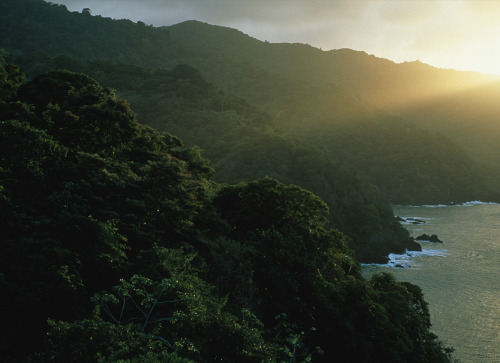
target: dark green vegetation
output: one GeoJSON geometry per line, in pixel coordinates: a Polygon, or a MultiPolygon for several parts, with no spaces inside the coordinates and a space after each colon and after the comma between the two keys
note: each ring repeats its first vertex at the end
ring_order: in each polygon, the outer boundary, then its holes
{"type": "MultiPolygon", "coordinates": [[[[178,134],[188,145],[201,147],[214,164],[218,181],[246,180],[258,170],[260,174],[282,177],[288,161],[278,160],[279,156],[262,155],[266,146],[287,158],[289,143],[280,138],[285,135],[301,145],[315,145],[324,157],[335,163],[355,170],[365,182],[374,184],[395,204],[456,203],[471,200],[499,201],[500,177],[496,161],[500,155],[498,140],[500,128],[497,124],[499,83],[490,77],[472,73],[436,69],[418,62],[399,64],[346,49],[326,52],[303,44],[272,44],[254,39],[236,30],[190,21],[169,27],[154,28],[145,24],[68,12],[64,6],[46,4],[40,0],[5,0],[0,6],[0,45],[12,53],[31,77],[48,70],[63,68],[84,71],[128,99],[141,117],[156,128],[178,134]],[[226,93],[208,96],[200,83],[181,92],[169,82],[163,70],[170,70],[181,64],[187,64],[201,71],[201,77],[226,93]],[[265,110],[266,114],[244,106],[229,95],[239,96],[265,110]],[[214,122],[216,111],[225,122],[214,122]],[[250,120],[253,130],[240,125],[250,120]],[[273,134],[262,135],[262,128],[273,134]],[[242,165],[242,161],[259,165],[242,165]]],[[[291,177],[292,182],[311,189],[325,200],[328,192],[313,188],[291,177]]],[[[188,77],[184,83],[197,81],[188,77]]]]}
{"type": "Polygon", "coordinates": [[[236,183],[268,176],[286,183],[292,183],[312,191],[326,202],[330,209],[329,224],[348,235],[358,258],[363,262],[384,261],[389,252],[404,252],[408,245],[408,234],[393,217],[391,208],[383,194],[360,178],[352,165],[337,163],[327,147],[290,134],[289,129],[275,126],[275,117],[242,99],[224,93],[206,81],[200,72],[191,66],[177,65],[170,70],[159,68],[148,68],[157,57],[147,52],[147,46],[165,50],[162,59],[169,64],[178,60],[169,42],[170,33],[164,29],[156,33],[156,29],[127,21],[117,21],[68,12],[63,7],[37,1],[30,2],[29,13],[17,2],[3,2],[5,14],[12,14],[5,21],[3,30],[4,41],[12,50],[30,78],[49,70],[66,69],[89,74],[103,84],[117,90],[121,96],[129,100],[140,118],[156,129],[177,135],[189,146],[202,148],[204,155],[212,161],[215,171],[215,180],[219,182],[236,183]],[[117,63],[131,50],[120,43],[131,38],[143,40],[144,44],[135,48],[140,59],[128,58],[136,64],[117,63]],[[33,33],[36,37],[20,37],[31,27],[37,24],[46,30],[33,33]],[[21,23],[13,20],[22,13],[28,16],[29,22],[21,23]],[[47,52],[58,53],[50,47],[72,54],[51,56],[47,52]],[[108,52],[108,42],[115,37],[120,38],[113,41],[113,52],[108,52]],[[41,51],[34,51],[42,43],[52,43],[41,51]],[[157,46],[161,38],[167,42],[163,48],[157,46]],[[66,29],[62,38],[61,29],[66,29]]]}
{"type": "Polygon", "coordinates": [[[482,87],[473,99],[479,105],[486,99],[482,76],[437,70],[418,63],[401,65],[349,50],[325,52],[302,44],[271,44],[255,40],[235,30],[191,22],[163,28],[67,11],[65,7],[36,0],[5,0],[0,3],[0,43],[27,74],[28,84],[19,69],[2,60],[0,197],[4,240],[1,247],[2,306],[19,321],[2,328],[2,354],[11,360],[31,355],[37,359],[68,361],[68,357],[149,360],[172,359],[243,361],[304,359],[354,361],[447,361],[447,352],[430,332],[428,311],[419,289],[382,274],[367,282],[360,277],[357,261],[383,261],[389,252],[403,252],[409,242],[408,234],[395,220],[389,202],[414,204],[474,200],[498,200],[494,167],[478,164],[494,153],[493,143],[469,141],[465,152],[459,146],[467,134],[486,141],[478,130],[466,129],[468,112],[458,114],[456,123],[448,118],[453,107],[451,79],[468,85],[458,99],[465,104],[470,91],[482,87]],[[119,98],[127,99],[144,125],[138,123],[128,104],[119,98]],[[27,350],[22,337],[28,337],[34,344],[27,350]]]}
{"type": "Polygon", "coordinates": [[[329,361],[450,362],[449,352],[430,331],[429,311],[420,289],[412,284],[398,282],[388,274],[374,275],[368,282],[360,276],[359,267],[341,232],[326,228],[328,207],[321,199],[303,188],[268,178],[227,186],[214,183],[212,169],[196,148],[184,148],[178,138],[140,124],[126,102],[85,74],[64,71],[48,72],[26,82],[21,71],[0,56],[0,226],[3,232],[0,247],[1,310],[10,317],[1,326],[0,358],[4,361],[133,361],[212,362],[299,361],[311,359],[329,361]]]}

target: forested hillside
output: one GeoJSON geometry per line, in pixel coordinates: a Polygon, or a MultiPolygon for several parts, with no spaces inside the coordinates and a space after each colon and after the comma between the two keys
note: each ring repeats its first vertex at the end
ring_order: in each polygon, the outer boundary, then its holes
{"type": "MultiPolygon", "coordinates": [[[[323,199],[330,207],[329,224],[347,234],[358,258],[364,262],[385,261],[389,252],[404,252],[406,248],[419,248],[408,242],[408,233],[398,224],[386,199],[378,190],[360,179],[349,165],[340,165],[334,161],[326,148],[306,142],[273,125],[273,116],[241,99],[225,94],[205,80],[198,70],[184,65],[177,65],[172,70],[154,69],[100,59],[87,59],[64,55],[52,56],[36,53],[17,57],[31,78],[41,72],[57,69],[68,69],[89,74],[108,86],[115,88],[124,97],[130,100],[132,106],[147,123],[157,129],[170,132],[181,137],[187,145],[201,147],[205,155],[214,162],[216,181],[232,183],[268,176],[276,178],[283,182],[297,184],[312,191],[323,199]]],[[[53,7],[58,15],[62,7],[45,4],[48,9],[53,7]]],[[[113,21],[109,19],[101,19],[103,26],[113,21]]],[[[102,56],[96,46],[96,56],[102,56]]],[[[129,35],[124,27],[124,37],[129,35]]],[[[71,14],[82,17],[87,15],[71,14]]]]}
{"type": "MultiPolygon", "coordinates": [[[[256,171],[253,167],[230,170],[227,166],[239,164],[251,143],[242,141],[237,148],[223,149],[229,145],[222,136],[220,142],[202,142],[204,134],[191,126],[190,132],[183,133],[188,122],[207,125],[207,115],[194,115],[183,117],[169,113],[168,108],[173,104],[163,100],[170,90],[159,82],[151,85],[151,76],[160,70],[170,70],[182,63],[201,70],[201,77],[225,93],[226,97],[237,96],[262,108],[267,114],[265,118],[274,133],[290,135],[302,145],[316,145],[331,161],[357,171],[365,182],[376,184],[392,202],[398,204],[449,203],[477,199],[493,201],[499,200],[500,176],[495,161],[500,154],[496,141],[500,133],[496,120],[499,89],[498,83],[491,77],[473,73],[437,69],[418,62],[399,64],[348,49],[324,51],[302,44],[274,44],[254,39],[236,30],[190,21],[168,27],[154,28],[143,23],[92,16],[87,12],[70,14],[64,6],[44,3],[40,0],[5,0],[0,5],[0,45],[13,54],[31,77],[51,69],[68,68],[78,70],[82,60],[106,61],[98,66],[94,63],[92,76],[115,89],[129,99],[135,110],[156,128],[178,132],[189,145],[199,145],[214,162],[218,180],[243,180],[256,171]],[[149,82],[136,78],[133,85],[119,78],[136,71],[148,75],[149,82]],[[124,69],[122,75],[111,69],[116,67],[105,62],[120,63],[124,69]],[[151,98],[148,86],[155,87],[155,97],[151,98]]],[[[216,107],[200,95],[195,96],[202,101],[194,106],[205,110],[216,107]]],[[[277,176],[283,173],[270,167],[264,173],[277,176]]],[[[219,100],[218,111],[232,109],[219,100]]]]}
{"type": "Polygon", "coordinates": [[[500,155],[500,148],[496,141],[500,135],[499,113],[500,83],[498,78],[471,72],[438,69],[419,62],[399,64],[364,53],[346,49],[325,52],[303,44],[273,44],[257,41],[235,30],[190,21],[167,28],[171,31],[170,41],[180,54],[191,54],[184,61],[201,69],[208,78],[222,87],[264,107],[275,116],[275,124],[308,142],[317,143],[319,134],[323,146],[329,151],[332,159],[353,167],[370,181],[386,192],[392,202],[399,204],[449,203],[474,199],[498,200],[500,174],[496,161],[500,155]],[[379,150],[383,143],[386,150],[379,150]]]}
{"type": "MultiPolygon", "coordinates": [[[[5,0],[0,3],[0,46],[9,51],[0,55],[0,221],[4,236],[0,249],[1,305],[17,322],[1,326],[1,361],[229,361],[371,361],[450,362],[450,353],[431,332],[428,308],[419,288],[384,274],[362,279],[358,262],[385,261],[388,253],[416,247],[394,217],[389,203],[432,203],[496,198],[494,179],[452,139],[423,128],[418,119],[413,122],[402,113],[421,90],[443,87],[443,82],[428,83],[439,71],[418,63],[401,65],[349,50],[325,52],[303,44],[272,44],[253,39],[238,31],[192,21],[159,29],[145,24],[92,16],[89,10],[71,14],[65,7],[38,0],[5,0]],[[391,108],[387,103],[393,95],[405,95],[391,108]]],[[[477,75],[467,75],[470,87],[482,85],[477,75]]],[[[445,73],[461,79],[461,72],[445,73]]]]}
{"type": "Polygon", "coordinates": [[[219,27],[192,21],[188,21],[167,28],[170,32],[169,42],[183,61],[202,70],[206,77],[224,89],[239,95],[243,95],[249,100],[268,107],[284,117],[279,118],[284,124],[293,126],[293,122],[330,124],[372,116],[381,112],[398,117],[402,123],[414,123],[432,132],[437,131],[461,146],[478,161],[494,162],[500,153],[500,149],[494,140],[500,133],[497,116],[500,110],[497,101],[500,96],[500,78],[472,72],[463,72],[436,68],[417,61],[399,64],[358,51],[347,49],[324,51],[302,44],[274,44],[258,41],[234,29],[219,27]]]}
{"type": "Polygon", "coordinates": [[[376,274],[368,281],[361,277],[359,267],[341,232],[326,228],[327,204],[309,191],[267,177],[230,186],[214,183],[212,169],[196,148],[184,148],[180,139],[139,123],[128,103],[87,75],[66,71],[46,72],[27,82],[21,70],[0,54],[0,226],[3,232],[0,248],[1,309],[9,316],[0,327],[0,358],[5,362],[28,361],[107,361],[236,362],[313,360],[318,361],[367,361],[450,362],[450,353],[430,331],[429,309],[418,286],[398,281],[388,274],[376,274]]]}

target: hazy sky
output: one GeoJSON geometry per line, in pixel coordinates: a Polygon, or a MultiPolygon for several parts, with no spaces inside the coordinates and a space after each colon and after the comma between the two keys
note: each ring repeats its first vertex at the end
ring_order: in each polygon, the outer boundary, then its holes
{"type": "Polygon", "coordinates": [[[50,2],[64,4],[72,11],[80,11],[84,8],[91,8],[92,14],[119,19],[125,18],[156,26],[169,25],[192,19],[214,24],[236,28],[255,38],[272,42],[297,42],[306,43],[325,50],[344,48],[359,50],[398,62],[418,60],[438,67],[480,71],[484,73],[500,74],[500,0],[50,0],[50,2]]]}

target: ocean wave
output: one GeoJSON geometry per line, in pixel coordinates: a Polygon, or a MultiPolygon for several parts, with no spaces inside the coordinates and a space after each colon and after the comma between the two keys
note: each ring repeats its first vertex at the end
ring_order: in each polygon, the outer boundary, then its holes
{"type": "Polygon", "coordinates": [[[403,254],[389,254],[388,258],[389,258],[388,266],[397,268],[401,268],[416,267],[415,261],[414,261],[416,257],[420,257],[424,256],[429,257],[444,257],[449,254],[446,250],[442,250],[427,248],[423,248],[422,251],[408,251],[403,254]]]}
{"type": "Polygon", "coordinates": [[[394,206],[400,207],[419,208],[423,207],[428,208],[441,208],[445,207],[464,206],[486,205],[496,205],[500,204],[500,203],[494,202],[485,202],[477,200],[475,201],[470,201],[457,204],[453,203],[449,204],[438,204],[434,205],[430,204],[418,205],[396,205],[394,206]]]}
{"type": "Polygon", "coordinates": [[[496,205],[500,204],[495,202],[491,202],[473,201],[468,201],[470,202],[461,203],[463,204],[458,204],[458,206],[466,206],[483,205],[496,205]]]}
{"type": "Polygon", "coordinates": [[[402,254],[389,254],[389,259],[397,259],[410,257],[410,258],[423,256],[438,257],[443,257],[448,255],[450,253],[446,250],[437,249],[429,248],[423,248],[422,251],[406,251],[406,253],[402,254]]]}
{"type": "Polygon", "coordinates": [[[407,251],[403,254],[388,254],[389,261],[385,264],[379,264],[375,263],[367,264],[361,264],[367,266],[378,266],[396,268],[416,268],[421,266],[422,264],[416,261],[416,257],[446,257],[450,253],[446,250],[441,250],[429,248],[423,248],[422,251],[407,251]]]}
{"type": "Polygon", "coordinates": [[[421,207],[432,208],[438,208],[454,206],[453,204],[449,205],[445,204],[441,204],[433,205],[426,204],[424,205],[410,205],[406,207],[413,207],[417,208],[421,207]]]}
{"type": "Polygon", "coordinates": [[[399,222],[403,225],[414,225],[425,224],[429,221],[436,219],[434,218],[427,217],[411,216],[398,216],[402,221],[399,222]]]}

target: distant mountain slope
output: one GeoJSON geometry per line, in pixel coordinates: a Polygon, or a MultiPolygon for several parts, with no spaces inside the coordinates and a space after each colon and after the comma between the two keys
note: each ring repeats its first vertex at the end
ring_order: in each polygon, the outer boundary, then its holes
{"type": "Polygon", "coordinates": [[[498,121],[500,92],[500,78],[472,72],[464,72],[436,68],[417,61],[399,64],[361,52],[347,49],[324,51],[302,44],[272,44],[255,40],[236,30],[189,21],[169,27],[172,43],[181,53],[195,55],[183,59],[188,63],[200,69],[209,79],[224,89],[275,110],[282,117],[285,126],[296,118],[320,119],[329,123],[336,122],[347,113],[358,113],[361,108],[369,113],[382,110],[430,130],[440,132],[465,148],[466,152],[479,161],[494,162],[500,154],[500,148],[495,141],[500,135],[500,125],[498,121]],[[296,103],[314,105],[297,113],[296,103]]]}
{"type": "MultiPolygon", "coordinates": [[[[454,202],[480,198],[490,200],[499,199],[492,189],[500,190],[492,166],[485,168],[477,162],[494,162],[500,148],[495,141],[500,132],[496,117],[495,99],[499,88],[489,77],[475,73],[442,70],[417,62],[399,64],[349,49],[325,51],[303,44],[272,44],[252,38],[237,30],[191,21],[168,27],[154,28],[141,23],[68,12],[65,7],[36,0],[5,0],[0,5],[0,44],[25,64],[31,64],[30,74],[36,74],[47,70],[43,64],[55,63],[49,58],[59,54],[67,54],[78,59],[98,59],[134,65],[145,69],[172,68],[179,64],[188,64],[200,70],[203,77],[228,94],[239,96],[264,108],[272,118],[272,124],[306,143],[314,142],[316,146],[324,148],[332,160],[357,169],[368,181],[375,182],[395,203],[454,202]],[[394,131],[394,116],[402,129],[417,130],[401,138],[394,131]],[[419,155],[403,166],[400,161],[412,155],[419,155]],[[452,142],[432,135],[437,131],[452,142]],[[425,139],[425,149],[421,148],[420,139],[425,139]]],[[[157,109],[145,108],[133,106],[149,119],[158,128],[179,129],[176,119],[157,109]]],[[[142,83],[134,90],[114,86],[134,103],[139,99],[144,99],[142,83]]],[[[59,67],[70,67],[71,59],[59,57],[59,67]]],[[[93,75],[102,82],[107,70],[103,70],[93,75]]],[[[214,153],[215,142],[206,145],[207,153],[214,153]]],[[[169,107],[168,103],[154,102],[155,106],[169,107]]],[[[182,137],[190,143],[189,134],[182,137]]],[[[225,155],[219,154],[218,158],[227,160],[225,155]]]]}
{"type": "MultiPolygon", "coordinates": [[[[228,186],[213,182],[213,170],[197,149],[182,148],[182,140],[139,123],[127,102],[89,76],[64,70],[45,73],[28,81],[17,66],[8,62],[2,50],[0,56],[0,255],[1,308],[16,319],[5,319],[0,326],[0,362],[232,362],[331,361],[452,362],[451,351],[431,331],[430,312],[419,287],[382,272],[365,280],[343,234],[326,226],[327,205],[310,191],[269,178],[228,186]]],[[[155,78],[165,82],[169,100],[194,112],[198,97],[221,96],[189,65],[154,72],[99,61],[100,68],[134,71],[156,86],[155,78]]],[[[366,195],[354,178],[340,176],[344,194],[366,195]]],[[[232,104],[232,114],[252,109],[242,101],[232,104]]],[[[363,203],[366,211],[373,215],[375,206],[363,203]]],[[[204,104],[206,113],[217,105],[204,104]]]]}
{"type": "Polygon", "coordinates": [[[0,41],[3,48],[7,49],[15,55],[37,52],[39,56],[46,54],[58,54],[63,53],[85,58],[92,53],[94,58],[109,59],[130,63],[139,63],[151,66],[158,66],[158,59],[164,58],[168,53],[166,47],[170,32],[148,26],[140,22],[136,24],[129,20],[117,20],[68,11],[65,6],[45,2],[41,0],[1,0],[0,5],[0,41]]]}
{"type": "MultiPolygon", "coordinates": [[[[251,66],[261,71],[318,86],[329,84],[334,84],[340,87],[348,87],[350,92],[363,97],[363,102],[370,102],[375,106],[384,108],[412,104],[418,101],[461,90],[473,88],[490,82],[493,78],[478,73],[439,69],[417,61],[398,64],[363,52],[346,49],[324,51],[305,44],[275,44],[256,40],[234,29],[221,27],[193,21],[187,21],[167,28],[170,33],[170,42],[179,54],[186,55],[185,60],[208,74],[211,80],[221,76],[212,63],[221,61],[228,66],[240,65],[251,66]]],[[[242,78],[243,83],[241,87],[251,86],[242,78]]]]}

